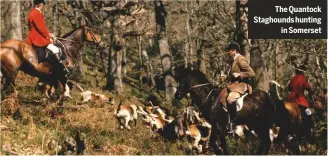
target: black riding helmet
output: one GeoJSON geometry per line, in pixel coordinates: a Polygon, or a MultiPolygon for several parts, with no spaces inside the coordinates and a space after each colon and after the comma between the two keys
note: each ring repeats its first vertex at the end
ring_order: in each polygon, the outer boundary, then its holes
{"type": "Polygon", "coordinates": [[[35,5],[42,4],[40,3],[46,4],[45,1],[46,0],[33,0],[33,4],[35,5]]]}
{"type": "Polygon", "coordinates": [[[227,51],[234,50],[234,49],[238,51],[236,52],[240,52],[240,45],[236,42],[230,42],[225,49],[225,51],[227,51]]]}

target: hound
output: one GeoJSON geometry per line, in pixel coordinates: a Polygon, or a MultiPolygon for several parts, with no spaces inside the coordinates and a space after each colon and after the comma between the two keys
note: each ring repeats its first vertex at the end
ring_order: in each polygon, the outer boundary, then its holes
{"type": "Polygon", "coordinates": [[[200,154],[202,151],[202,146],[200,143],[200,141],[204,142],[204,143],[208,148],[208,144],[211,133],[211,124],[208,123],[205,119],[206,118],[202,118],[199,116],[199,112],[198,112],[194,110],[192,112],[194,117],[197,120],[192,122],[196,122],[188,126],[187,127],[187,131],[186,129],[185,133],[188,138],[189,143],[189,147],[192,149],[197,149],[197,150],[200,154]]]}
{"type": "Polygon", "coordinates": [[[174,119],[175,118],[166,115],[163,110],[158,107],[154,106],[156,107],[145,106],[147,107],[143,108],[139,106],[138,113],[142,115],[144,115],[143,116],[142,120],[146,123],[150,125],[151,129],[155,131],[163,130],[163,129],[167,124],[172,122],[174,119]]]}
{"type": "Polygon", "coordinates": [[[98,104],[99,104],[105,103],[114,104],[114,101],[112,97],[109,98],[104,95],[100,94],[94,93],[93,92],[88,90],[87,91],[83,91],[85,90],[79,85],[76,82],[69,80],[67,82],[72,84],[76,86],[81,92],[81,99],[82,103],[89,102],[87,101],[96,102],[98,104]]]}
{"type": "Polygon", "coordinates": [[[122,105],[122,101],[121,101],[114,113],[114,115],[118,121],[120,125],[120,129],[123,129],[123,127],[128,128],[126,129],[131,130],[129,123],[133,121],[134,122],[134,126],[136,126],[137,118],[137,106],[132,104],[133,105],[125,106],[127,105],[122,105]],[[123,118],[124,122],[121,121],[123,118]]]}

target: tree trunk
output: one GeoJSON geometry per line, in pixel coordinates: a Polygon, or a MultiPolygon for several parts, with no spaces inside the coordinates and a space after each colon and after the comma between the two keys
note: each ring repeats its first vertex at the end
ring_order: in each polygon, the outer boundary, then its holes
{"type": "Polygon", "coordinates": [[[253,85],[255,88],[256,89],[262,90],[267,92],[269,88],[269,77],[265,64],[261,55],[262,53],[259,43],[259,40],[255,39],[254,38],[251,42],[252,46],[251,45],[250,56],[251,60],[250,65],[253,69],[255,73],[255,84],[253,85]]]}
{"type": "Polygon", "coordinates": [[[114,90],[117,93],[121,93],[123,92],[122,73],[122,61],[124,48],[124,40],[121,36],[123,28],[119,25],[121,22],[121,18],[119,17],[111,21],[113,24],[112,23],[113,28],[111,36],[111,46],[109,54],[108,63],[108,68],[107,81],[106,88],[110,90],[114,90]]]}
{"type": "Polygon", "coordinates": [[[17,40],[22,40],[22,32],[21,17],[20,19],[21,13],[21,4],[20,0],[14,0],[16,1],[12,3],[12,19],[11,21],[13,29],[11,30],[12,36],[12,38],[19,39],[17,40]]]}
{"type": "Polygon", "coordinates": [[[142,52],[143,58],[145,61],[147,76],[148,83],[149,87],[151,87],[155,85],[155,83],[153,75],[153,69],[152,65],[150,61],[146,50],[143,50],[142,52]]]}
{"type": "Polygon", "coordinates": [[[188,67],[189,63],[189,58],[188,60],[189,56],[188,58],[189,54],[189,43],[187,38],[184,45],[184,56],[183,54],[184,58],[184,66],[187,67],[188,67]]]}
{"type": "Polygon", "coordinates": [[[144,62],[142,58],[142,40],[141,36],[136,36],[137,43],[138,49],[139,64],[140,68],[144,63],[144,62]]]}
{"type": "Polygon", "coordinates": [[[196,43],[197,47],[196,45],[197,49],[197,62],[198,70],[199,70],[204,73],[206,74],[205,56],[204,52],[202,48],[203,48],[203,42],[201,40],[197,39],[197,45],[196,43]]]}
{"type": "Polygon", "coordinates": [[[21,10],[20,5],[21,7],[21,2],[18,0],[14,0],[16,1],[11,1],[3,2],[4,4],[4,6],[1,14],[3,15],[4,28],[3,32],[7,32],[2,34],[4,34],[3,38],[4,40],[11,39],[15,39],[22,40],[22,34],[21,15],[21,10]]]}
{"type": "Polygon", "coordinates": [[[123,75],[126,76],[127,71],[126,67],[127,63],[126,51],[126,47],[124,47],[123,50],[123,54],[122,58],[123,56],[122,61],[122,70],[123,68],[122,72],[123,70],[123,75]]]}
{"type": "Polygon", "coordinates": [[[237,41],[240,45],[240,50],[241,48],[240,54],[244,55],[248,60],[250,59],[249,54],[250,56],[249,52],[250,48],[249,49],[248,31],[248,24],[247,26],[248,20],[248,16],[247,18],[248,12],[248,6],[247,4],[248,0],[244,0],[240,1],[236,1],[236,21],[237,41]]]}
{"type": "Polygon", "coordinates": [[[175,85],[175,81],[172,75],[171,68],[171,55],[169,49],[169,47],[166,35],[166,24],[165,20],[167,12],[166,12],[162,1],[160,0],[156,0],[158,1],[154,1],[155,11],[156,24],[157,36],[159,47],[160,54],[162,67],[163,71],[163,74],[165,82],[165,86],[166,100],[171,100],[174,96],[176,89],[175,85]]]}
{"type": "MultiPolygon", "coordinates": [[[[185,53],[187,57],[188,63],[187,62],[188,66],[192,67],[193,63],[193,50],[191,37],[190,34],[191,36],[190,31],[190,17],[188,16],[190,16],[188,13],[186,20],[186,29],[187,33],[186,40],[185,49],[185,53]]],[[[187,3],[189,3],[188,1],[187,3]]],[[[187,6],[189,6],[188,4],[187,6]]]]}
{"type": "Polygon", "coordinates": [[[53,23],[52,32],[55,36],[59,36],[59,28],[58,30],[59,26],[59,21],[58,6],[58,1],[56,0],[53,2],[53,23]]]}
{"type": "MultiPolygon", "coordinates": [[[[123,91],[122,74],[122,64],[123,52],[124,48],[119,49],[113,48],[113,52],[115,53],[116,72],[114,74],[114,87],[116,92],[118,93],[122,93],[123,91]]],[[[117,35],[117,38],[115,38],[114,43],[115,46],[117,46],[117,41],[118,41],[123,39],[121,37],[117,35]]]]}

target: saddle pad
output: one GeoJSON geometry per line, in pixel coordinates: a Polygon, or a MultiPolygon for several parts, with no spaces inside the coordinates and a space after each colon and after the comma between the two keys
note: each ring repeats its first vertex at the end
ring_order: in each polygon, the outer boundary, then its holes
{"type": "Polygon", "coordinates": [[[230,91],[231,92],[237,92],[241,94],[244,94],[247,90],[247,84],[243,82],[239,83],[235,82],[236,83],[232,83],[227,86],[227,87],[230,91]]]}
{"type": "MultiPolygon", "coordinates": [[[[236,109],[237,107],[237,112],[241,110],[243,106],[243,102],[244,98],[249,94],[247,93],[241,96],[241,97],[237,99],[236,106],[237,106],[236,109]]],[[[223,105],[223,108],[226,112],[228,112],[227,108],[227,104],[224,105],[225,104],[221,104],[223,105]]]]}
{"type": "Polygon", "coordinates": [[[241,110],[243,106],[243,102],[244,98],[245,97],[249,94],[247,93],[243,95],[237,100],[237,112],[241,110]]]}

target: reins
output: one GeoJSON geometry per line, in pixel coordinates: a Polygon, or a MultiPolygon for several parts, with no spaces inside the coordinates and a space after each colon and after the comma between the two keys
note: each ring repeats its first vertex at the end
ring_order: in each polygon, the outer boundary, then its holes
{"type": "Polygon", "coordinates": [[[191,89],[200,87],[212,84],[213,83],[203,83],[205,84],[201,84],[193,86],[189,89],[191,89]]]}
{"type": "Polygon", "coordinates": [[[72,40],[59,37],[55,37],[55,39],[57,39],[71,42],[79,43],[79,42],[72,40]]]}
{"type": "MultiPolygon", "coordinates": [[[[206,83],[197,85],[191,87],[190,89],[192,89],[205,86],[212,84],[213,83],[206,83]]],[[[206,96],[205,100],[208,99],[208,98],[211,94],[213,90],[212,88],[211,90],[207,96],[206,96]]]]}

